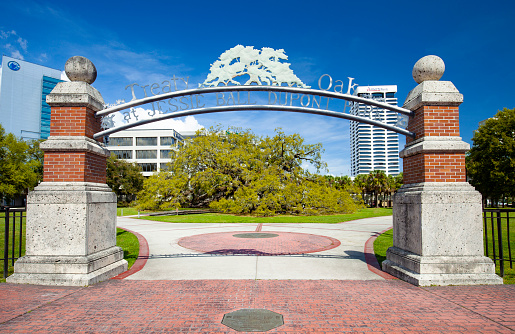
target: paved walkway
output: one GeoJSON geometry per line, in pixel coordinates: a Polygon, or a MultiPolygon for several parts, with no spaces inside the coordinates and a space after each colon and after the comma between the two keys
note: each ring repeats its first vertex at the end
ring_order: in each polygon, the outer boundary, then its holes
{"type": "Polygon", "coordinates": [[[0,284],[0,333],[238,333],[221,323],[225,314],[242,309],[265,309],[281,314],[285,324],[266,333],[341,333],[346,332],[381,333],[513,333],[515,329],[515,286],[465,286],[420,288],[396,279],[389,279],[370,264],[370,238],[389,221],[382,219],[368,220],[369,225],[366,230],[362,220],[329,226],[287,225],[259,226],[236,224],[232,226],[206,225],[157,224],[121,218],[120,224],[138,231],[147,238],[149,245],[146,265],[142,269],[124,279],[114,279],[88,287],[53,287],[29,285],[0,284]],[[234,237],[234,234],[248,234],[268,233],[278,235],[261,239],[234,237]],[[362,272],[364,279],[353,280],[350,272],[362,272]],[[341,269],[323,270],[321,263],[336,266],[341,269]],[[271,264],[262,267],[261,260],[271,260],[271,264]],[[251,261],[255,268],[245,268],[246,261],[251,261]],[[192,270],[176,271],[181,265],[192,270]],[[225,266],[225,270],[210,271],[225,266]],[[313,251],[302,255],[297,252],[313,251]],[[269,253],[273,256],[256,256],[269,253]],[[196,274],[204,276],[191,279],[196,274]],[[240,242],[234,238],[247,239],[240,242]]]}
{"type": "Polygon", "coordinates": [[[375,260],[372,247],[365,249],[366,241],[392,226],[392,216],[365,219],[336,224],[175,224],[127,218],[118,218],[118,226],[141,234],[147,240],[149,247],[148,259],[143,269],[126,278],[135,280],[230,279],[352,279],[365,280],[385,279],[369,269],[366,260],[367,251],[375,260]],[[268,238],[242,238],[237,236],[245,233],[249,236],[260,233],[268,238]]]}

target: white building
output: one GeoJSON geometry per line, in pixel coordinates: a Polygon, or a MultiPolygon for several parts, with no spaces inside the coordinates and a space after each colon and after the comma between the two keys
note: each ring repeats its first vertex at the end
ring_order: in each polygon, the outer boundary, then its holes
{"type": "Polygon", "coordinates": [[[13,133],[14,135],[23,139],[38,139],[40,138],[47,139],[50,133],[50,108],[46,103],[46,95],[50,93],[57,83],[61,81],[61,77],[62,71],[24,61],[9,57],[4,55],[2,58],[2,66],[0,69],[0,123],[7,133],[13,133]]]}
{"type": "MultiPolygon", "coordinates": [[[[355,176],[359,174],[367,174],[374,170],[383,170],[388,175],[396,175],[400,173],[399,164],[399,141],[398,134],[394,132],[367,124],[351,121],[350,126],[351,160],[351,176],[355,176]]],[[[395,96],[397,89],[397,85],[388,85],[386,86],[362,86],[357,88],[354,94],[363,97],[367,97],[379,100],[393,105],[397,105],[397,99],[395,96]]],[[[395,125],[397,121],[397,113],[395,112],[382,109],[361,104],[355,104],[351,110],[350,114],[367,117],[387,123],[390,125],[395,125]]]]}
{"type": "Polygon", "coordinates": [[[142,168],[144,176],[151,176],[154,172],[167,168],[166,165],[173,156],[173,152],[179,149],[182,145],[184,140],[183,136],[173,129],[128,129],[110,135],[108,141],[107,148],[120,159],[124,159],[130,162],[137,162],[142,168]]]}

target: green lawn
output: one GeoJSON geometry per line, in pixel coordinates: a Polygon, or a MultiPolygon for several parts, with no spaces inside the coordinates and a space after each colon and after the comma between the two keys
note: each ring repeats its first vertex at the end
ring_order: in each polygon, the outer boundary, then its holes
{"type": "MultiPolygon", "coordinates": [[[[0,282],[5,282],[5,279],[3,278],[4,262],[4,253],[5,231],[5,213],[0,211],[0,282]]],[[[21,213],[16,213],[16,231],[15,238],[16,236],[15,245],[15,257],[20,257],[25,255],[25,218],[23,218],[22,241],[22,251],[20,256],[19,251],[19,220],[19,214],[21,213]]],[[[12,243],[13,227],[11,218],[9,233],[9,253],[11,258],[12,243]]],[[[8,268],[8,276],[12,274],[15,268],[12,265],[12,261],[9,261],[8,268]]]]}
{"type": "MultiPolygon", "coordinates": [[[[131,207],[118,207],[117,210],[117,216],[129,216],[137,215],[138,213],[138,209],[131,207]]],[[[152,212],[153,211],[144,210],[140,211],[141,214],[148,213],[152,212]]],[[[189,208],[180,208],[179,211],[184,210],[192,210],[189,208]]],[[[168,209],[166,210],[160,210],[163,211],[176,211],[173,209],[168,209]]]]}
{"type": "Polygon", "coordinates": [[[138,210],[134,208],[128,207],[118,207],[117,210],[117,216],[127,216],[136,215],[138,214],[138,210]],[[123,215],[122,213],[123,211],[123,215]]]}
{"type": "Polygon", "coordinates": [[[117,245],[123,249],[124,253],[124,258],[128,263],[128,269],[130,269],[136,260],[138,256],[139,252],[139,243],[137,237],[133,234],[129,232],[119,228],[117,228],[117,245]]]}
{"type": "Polygon", "coordinates": [[[366,208],[352,214],[344,214],[317,216],[285,216],[287,215],[268,217],[262,217],[235,215],[212,213],[177,216],[163,216],[141,217],[141,219],[174,223],[336,223],[365,218],[380,216],[387,216],[392,215],[392,209],[388,208],[366,208]]]}
{"type": "MultiPolygon", "coordinates": [[[[503,239],[503,248],[504,268],[504,284],[515,284],[515,263],[513,264],[514,268],[510,268],[509,257],[509,249],[507,239],[508,232],[507,229],[507,225],[506,212],[501,213],[501,223],[503,239]]],[[[487,226],[487,230],[485,230],[485,236],[484,240],[489,240],[488,241],[488,247],[486,241],[485,242],[485,255],[489,256],[493,261],[492,229],[491,221],[488,218],[487,226]],[[488,248],[488,253],[486,255],[486,248],[488,248]],[[486,236],[487,232],[489,236],[486,236]]],[[[510,238],[512,249],[512,256],[515,256],[515,235],[515,212],[510,212],[510,238]]],[[[496,242],[496,273],[500,275],[500,266],[498,256],[499,253],[497,240],[498,238],[496,214],[494,212],[494,227],[493,229],[496,242]]],[[[487,217],[491,217],[489,213],[487,217]]],[[[511,259],[515,261],[515,258],[511,259]]]]}
{"type": "Polygon", "coordinates": [[[393,246],[393,229],[390,229],[385,232],[379,236],[378,236],[374,242],[374,251],[378,262],[380,266],[380,268],[382,263],[386,258],[386,252],[389,247],[393,246]]]}

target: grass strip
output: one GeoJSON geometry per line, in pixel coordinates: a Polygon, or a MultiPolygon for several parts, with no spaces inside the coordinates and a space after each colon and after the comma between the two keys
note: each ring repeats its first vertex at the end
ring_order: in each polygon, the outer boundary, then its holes
{"type": "Polygon", "coordinates": [[[139,253],[139,243],[137,237],[133,234],[123,229],[117,228],[117,237],[116,235],[117,242],[117,246],[121,247],[124,252],[124,258],[128,263],[128,269],[130,269],[138,257],[139,253]]]}
{"type": "MultiPolygon", "coordinates": [[[[150,213],[153,211],[145,210],[139,210],[135,208],[131,207],[117,207],[117,216],[134,216],[138,214],[139,211],[141,215],[142,214],[146,213],[150,213]]],[[[179,208],[179,211],[188,210],[193,210],[190,208],[179,208]]],[[[164,210],[160,210],[160,212],[163,211],[171,211],[175,212],[177,210],[173,209],[168,209],[164,210]]]]}
{"type": "MultiPolygon", "coordinates": [[[[19,217],[20,213],[16,211],[15,232],[15,252],[14,256],[17,258],[21,257],[25,255],[25,247],[26,223],[25,212],[23,213],[22,226],[23,224],[22,233],[22,251],[19,255],[19,237],[20,233],[19,226],[19,217]]],[[[0,212],[0,282],[7,282],[3,277],[4,263],[4,254],[5,232],[5,212],[0,212]]],[[[9,238],[9,257],[12,257],[11,250],[12,252],[13,232],[13,219],[10,215],[9,238]]],[[[8,276],[14,273],[14,267],[10,259],[8,262],[8,276]]]]}
{"type": "Polygon", "coordinates": [[[374,251],[378,262],[380,267],[382,268],[382,262],[387,259],[386,258],[386,252],[389,247],[393,246],[393,229],[390,229],[378,236],[374,242],[374,251]]]}
{"type": "Polygon", "coordinates": [[[359,219],[382,216],[388,216],[392,215],[392,208],[365,208],[355,213],[349,214],[341,214],[317,216],[291,216],[285,215],[269,217],[261,217],[238,215],[211,213],[190,215],[178,216],[148,216],[142,217],[139,219],[175,223],[261,223],[330,223],[337,223],[359,219]]]}
{"type": "MultiPolygon", "coordinates": [[[[493,237],[492,234],[492,222],[490,212],[487,215],[487,219],[486,230],[483,222],[484,235],[485,255],[489,257],[493,260],[494,259],[492,238],[495,238],[496,268],[496,273],[500,276],[500,264],[498,254],[499,254],[498,243],[498,238],[497,217],[495,212],[493,215],[493,237]],[[485,253],[488,248],[488,254],[485,253]]],[[[507,220],[507,212],[501,212],[501,230],[503,241],[504,274],[504,284],[515,284],[515,263],[512,262],[513,268],[510,268],[509,255],[507,220]]],[[[510,222],[510,230],[509,239],[511,242],[512,260],[515,260],[514,256],[515,256],[515,240],[515,212],[509,212],[510,222]]]]}

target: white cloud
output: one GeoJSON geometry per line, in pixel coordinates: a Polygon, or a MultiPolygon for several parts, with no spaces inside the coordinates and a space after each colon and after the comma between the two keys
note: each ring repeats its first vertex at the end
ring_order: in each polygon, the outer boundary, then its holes
{"type": "Polygon", "coordinates": [[[17,41],[21,48],[26,52],[27,52],[27,42],[28,44],[27,40],[23,39],[24,38],[19,37],[17,41]]]}
{"type": "Polygon", "coordinates": [[[44,62],[48,59],[48,55],[46,53],[42,53],[38,59],[39,62],[44,62]]]}
{"type": "Polygon", "coordinates": [[[2,31],[0,31],[0,38],[5,39],[9,38],[12,35],[16,35],[16,32],[13,30],[9,31],[6,31],[8,32],[2,31]]]}
{"type": "Polygon", "coordinates": [[[21,54],[19,50],[18,50],[15,49],[11,51],[10,55],[12,58],[21,59],[19,60],[24,60],[24,58],[22,54],[21,54]]]}
{"type": "Polygon", "coordinates": [[[11,57],[19,59],[24,60],[24,57],[22,53],[19,49],[20,47],[23,52],[27,52],[28,44],[27,40],[24,39],[18,35],[17,35],[16,31],[12,30],[7,32],[3,31],[0,31],[0,38],[6,40],[9,42],[2,47],[9,53],[11,57]]]}

